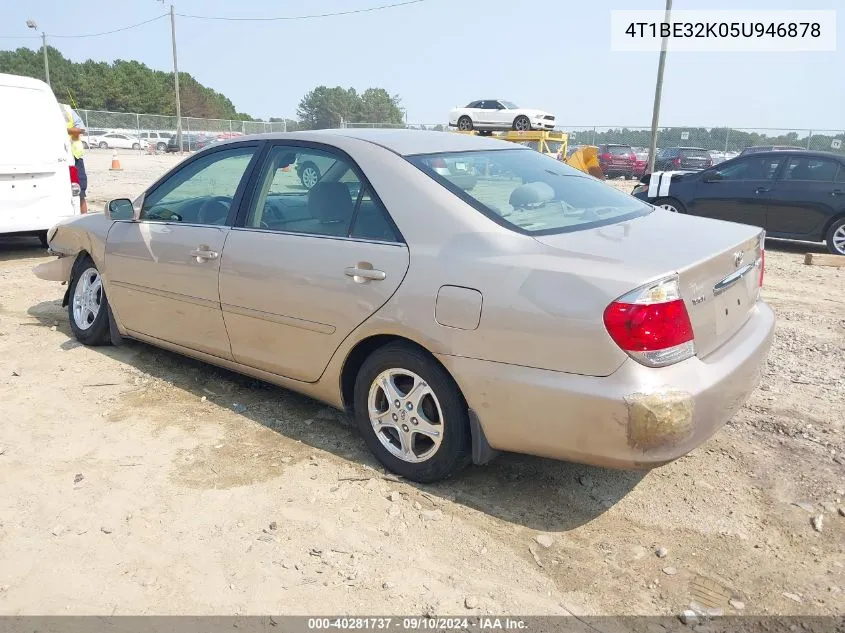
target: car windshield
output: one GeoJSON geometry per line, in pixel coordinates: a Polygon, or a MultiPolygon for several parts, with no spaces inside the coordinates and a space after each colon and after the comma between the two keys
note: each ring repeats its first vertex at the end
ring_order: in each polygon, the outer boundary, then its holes
{"type": "Polygon", "coordinates": [[[431,154],[407,157],[410,162],[462,199],[498,223],[520,232],[537,235],[564,232],[601,226],[646,215],[652,211],[652,207],[546,155],[528,149],[503,150],[431,154]],[[471,166],[476,177],[469,185],[465,179],[442,173],[435,168],[444,162],[459,159],[471,166]]]}
{"type": "Polygon", "coordinates": [[[500,102],[505,108],[510,109],[518,109],[518,106],[511,102],[507,101],[500,101],[500,102]]]}
{"type": "Polygon", "coordinates": [[[631,147],[623,146],[608,146],[608,153],[615,155],[628,155],[634,152],[631,147]]]}

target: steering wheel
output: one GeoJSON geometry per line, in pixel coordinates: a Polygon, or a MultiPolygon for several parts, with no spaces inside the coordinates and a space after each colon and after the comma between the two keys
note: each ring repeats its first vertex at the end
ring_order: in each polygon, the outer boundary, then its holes
{"type": "Polygon", "coordinates": [[[226,205],[228,210],[230,208],[232,201],[232,197],[224,196],[213,196],[207,199],[204,204],[207,204],[211,202],[220,202],[226,205]]]}

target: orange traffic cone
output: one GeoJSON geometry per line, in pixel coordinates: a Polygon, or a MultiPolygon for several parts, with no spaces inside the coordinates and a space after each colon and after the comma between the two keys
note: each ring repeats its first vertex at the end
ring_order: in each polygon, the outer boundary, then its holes
{"type": "Polygon", "coordinates": [[[113,151],[112,159],[111,164],[110,170],[114,171],[118,171],[122,170],[120,162],[117,156],[117,152],[113,151]]]}

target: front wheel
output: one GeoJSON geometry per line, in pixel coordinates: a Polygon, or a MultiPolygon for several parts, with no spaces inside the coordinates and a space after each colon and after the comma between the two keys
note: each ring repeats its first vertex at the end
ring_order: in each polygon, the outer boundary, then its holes
{"type": "Polygon", "coordinates": [[[658,198],[653,205],[674,213],[684,213],[686,210],[683,204],[678,200],[674,198],[658,198]]]}
{"type": "Polygon", "coordinates": [[[519,131],[530,131],[531,127],[530,121],[528,117],[524,115],[519,115],[513,122],[513,129],[519,131]]]}
{"type": "Polygon", "coordinates": [[[406,344],[396,343],[378,349],[363,364],[356,379],[354,395],[354,410],[356,423],[370,451],[387,469],[410,480],[423,483],[437,481],[459,471],[469,463],[471,442],[467,406],[455,382],[445,370],[423,351],[406,344]]]}
{"type": "Polygon", "coordinates": [[[90,256],[85,255],[74,263],[72,273],[71,286],[69,292],[68,312],[71,329],[76,339],[85,345],[94,346],[106,344],[110,339],[108,313],[108,304],[99,271],[90,256]]]}
{"type": "Polygon", "coordinates": [[[98,146],[101,149],[108,149],[108,144],[105,142],[100,142],[98,146]]]}
{"type": "Polygon", "coordinates": [[[831,253],[839,255],[845,256],[845,218],[843,218],[833,223],[833,224],[828,231],[826,239],[827,246],[831,253]]]}
{"type": "Polygon", "coordinates": [[[140,144],[138,143],[133,143],[132,148],[134,150],[140,150],[140,144]]]}
{"type": "Polygon", "coordinates": [[[471,131],[473,128],[473,124],[472,119],[468,116],[464,115],[459,118],[457,124],[458,129],[462,131],[471,131]]]}

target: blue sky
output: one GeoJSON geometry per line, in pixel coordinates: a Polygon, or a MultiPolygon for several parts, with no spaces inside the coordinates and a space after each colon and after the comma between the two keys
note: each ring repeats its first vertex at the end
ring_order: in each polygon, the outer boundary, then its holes
{"type": "MultiPolygon", "coordinates": [[[[658,53],[618,53],[610,51],[610,9],[663,9],[664,0],[605,0],[601,2],[576,2],[569,0],[426,0],[418,4],[365,14],[291,22],[216,22],[176,18],[180,69],[231,98],[239,110],[261,117],[294,116],[300,97],[317,84],[383,88],[400,96],[411,123],[445,123],[449,108],[479,98],[497,97],[555,112],[561,126],[649,126],[658,53]]],[[[661,125],[845,129],[845,4],[840,0],[733,0],[674,0],[674,9],[837,9],[838,51],[825,53],[671,53],[667,58],[661,125]]],[[[99,32],[139,22],[165,12],[169,8],[156,0],[30,0],[5,7],[0,35],[31,35],[24,22],[32,17],[49,35],[99,32]]],[[[161,71],[172,69],[169,20],[163,19],[133,30],[96,38],[48,40],[72,60],[135,59],[161,71]]],[[[294,3],[265,0],[177,0],[176,13],[241,17],[293,15],[347,10],[387,4],[391,0],[314,0],[294,3]]],[[[0,39],[0,48],[38,47],[40,40],[0,39]]]]}

